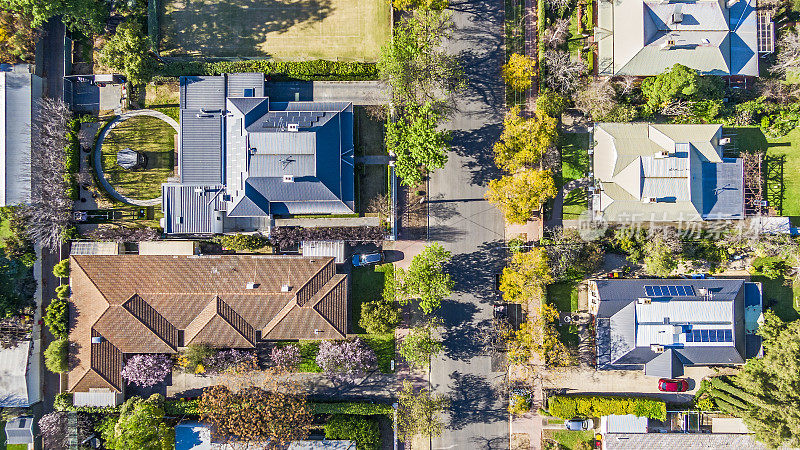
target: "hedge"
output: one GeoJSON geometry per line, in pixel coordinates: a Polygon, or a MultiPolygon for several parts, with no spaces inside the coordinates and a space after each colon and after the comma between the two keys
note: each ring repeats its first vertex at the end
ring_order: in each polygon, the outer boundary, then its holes
{"type": "Polygon", "coordinates": [[[166,77],[175,77],[193,75],[217,75],[225,73],[261,72],[276,80],[303,80],[307,81],[324,80],[375,80],[379,78],[379,72],[375,63],[355,62],[346,62],[322,60],[282,62],[270,60],[214,61],[170,61],[159,66],[156,70],[156,75],[166,77]]]}
{"type": "Polygon", "coordinates": [[[723,391],[742,400],[746,403],[761,407],[766,407],[768,406],[763,400],[752,394],[746,392],[732,384],[722,377],[714,377],[710,379],[712,387],[719,391],[723,391]]]}
{"type": "Polygon", "coordinates": [[[68,301],[65,299],[59,299],[57,298],[52,300],[46,309],[46,312],[43,319],[53,336],[60,339],[66,338],[68,334],[68,301]]]}
{"type": "Polygon", "coordinates": [[[312,411],[315,414],[338,414],[361,415],[366,415],[364,416],[391,414],[393,410],[392,406],[387,404],[378,404],[362,402],[339,402],[337,403],[311,403],[312,411]]]}
{"type": "Polygon", "coordinates": [[[378,423],[374,418],[352,415],[335,415],[324,425],[325,435],[325,439],[336,440],[351,440],[356,442],[357,446],[357,450],[380,450],[381,436],[378,423]]]}
{"type": "Polygon", "coordinates": [[[54,373],[64,373],[68,371],[68,350],[69,344],[67,340],[62,338],[51,342],[44,352],[45,365],[48,370],[54,373]]]}
{"type": "Polygon", "coordinates": [[[151,43],[153,51],[157,52],[160,38],[159,21],[159,4],[158,0],[148,0],[147,17],[147,33],[151,43]]]}
{"type": "Polygon", "coordinates": [[[566,420],[576,417],[599,417],[607,415],[624,415],[628,414],[660,420],[666,420],[666,406],[665,402],[657,399],[634,397],[596,396],[553,396],[548,399],[549,411],[552,415],[566,420]]]}

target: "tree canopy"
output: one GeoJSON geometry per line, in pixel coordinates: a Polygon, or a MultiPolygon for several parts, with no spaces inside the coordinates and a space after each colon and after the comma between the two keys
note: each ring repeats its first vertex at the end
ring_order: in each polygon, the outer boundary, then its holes
{"type": "Polygon", "coordinates": [[[402,341],[399,347],[399,353],[413,366],[424,368],[429,366],[431,358],[441,352],[443,348],[442,343],[434,337],[433,333],[434,323],[428,322],[426,324],[412,328],[410,332],[402,341]]]}
{"type": "Polygon", "coordinates": [[[61,16],[64,23],[70,30],[79,31],[87,35],[100,32],[104,27],[109,12],[107,2],[99,0],[0,0],[0,8],[19,12],[31,17],[31,25],[35,28],[42,27],[51,17],[61,16]]]}
{"type": "Polygon", "coordinates": [[[443,299],[451,294],[454,283],[449,274],[444,273],[443,269],[444,265],[451,257],[451,253],[438,243],[432,243],[424,248],[421,252],[414,257],[407,271],[398,268],[398,275],[400,282],[398,288],[400,304],[407,304],[413,299],[418,299],[420,307],[425,314],[429,314],[440,307],[443,299]]]}
{"type": "Polygon", "coordinates": [[[549,116],[538,109],[531,118],[525,118],[521,116],[519,107],[514,107],[504,116],[503,131],[498,142],[493,147],[496,163],[500,168],[511,172],[538,164],[542,156],[547,150],[555,145],[557,137],[557,119],[549,116]]]}
{"type": "Polygon", "coordinates": [[[404,112],[397,121],[388,123],[386,129],[386,148],[396,156],[395,169],[397,176],[401,178],[403,184],[413,187],[422,182],[424,174],[430,171],[444,167],[447,160],[447,153],[450,136],[448,132],[438,130],[437,126],[442,117],[440,110],[433,102],[428,101],[421,105],[413,103],[407,105],[404,112]]]}
{"type": "Polygon", "coordinates": [[[716,76],[701,76],[695,70],[677,63],[670,70],[653,77],[646,78],[641,85],[641,90],[647,101],[646,105],[651,111],[655,111],[674,100],[688,100],[711,99],[719,97],[723,82],[716,76]]]}
{"type": "Polygon", "coordinates": [[[135,20],[129,19],[118,26],[115,33],[106,43],[100,51],[100,64],[122,72],[131,83],[135,85],[148,83],[152,75],[153,62],[149,54],[150,44],[148,37],[144,33],[142,26],[135,20]]]}
{"type": "Polygon", "coordinates": [[[425,9],[434,10],[441,10],[447,8],[449,4],[449,0],[394,0],[394,5],[396,9],[403,10],[425,9]]]}
{"type": "Polygon", "coordinates": [[[492,180],[489,184],[489,188],[485,195],[487,200],[499,208],[503,213],[507,222],[519,224],[525,224],[541,206],[547,200],[555,197],[557,191],[554,180],[549,170],[524,169],[512,175],[508,175],[496,180],[492,180]]]}
{"type": "Polygon", "coordinates": [[[117,450],[168,450],[174,448],[174,430],[164,423],[163,397],[159,394],[154,394],[146,400],[139,397],[134,397],[123,403],[119,417],[111,416],[107,417],[101,427],[101,434],[106,448],[117,450]]]}
{"type": "Polygon", "coordinates": [[[426,389],[415,390],[410,381],[404,380],[402,389],[399,393],[398,424],[401,437],[405,442],[409,442],[415,435],[432,436],[439,436],[445,427],[440,417],[442,413],[449,405],[449,400],[426,389]]]}
{"type": "Polygon", "coordinates": [[[507,302],[524,303],[540,294],[543,287],[552,282],[547,254],[541,247],[533,247],[530,251],[514,253],[508,266],[504,268],[500,281],[500,290],[504,292],[503,297],[507,302]]]}
{"type": "Polygon", "coordinates": [[[536,62],[532,57],[515,53],[510,56],[509,60],[502,68],[502,74],[505,81],[512,89],[521,92],[527,90],[532,84],[532,77],[535,77],[536,62]]]}

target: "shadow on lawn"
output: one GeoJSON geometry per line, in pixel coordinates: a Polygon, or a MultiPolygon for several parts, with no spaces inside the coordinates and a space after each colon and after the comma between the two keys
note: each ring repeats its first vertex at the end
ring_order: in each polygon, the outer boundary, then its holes
{"type": "MultiPolygon", "coordinates": [[[[175,49],[176,54],[198,53],[202,55],[235,56],[270,56],[259,45],[263,44],[268,33],[283,32],[296,25],[306,25],[323,20],[333,11],[331,0],[297,0],[290,3],[279,0],[237,0],[229,2],[196,2],[192,8],[179,9],[166,14],[164,8],[161,12],[162,22],[168,29],[163,33],[165,37],[162,48],[175,49]]],[[[162,9],[166,6],[162,1],[162,9]]]]}
{"type": "Polygon", "coordinates": [[[765,156],[764,161],[766,193],[766,197],[771,208],[775,210],[779,215],[783,215],[783,201],[785,197],[784,172],[784,167],[786,160],[786,155],[780,155],[778,156],[765,156]]]}

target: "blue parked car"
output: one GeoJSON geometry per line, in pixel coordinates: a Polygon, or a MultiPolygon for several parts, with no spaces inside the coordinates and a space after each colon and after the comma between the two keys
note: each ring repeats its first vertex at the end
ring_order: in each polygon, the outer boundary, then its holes
{"type": "Polygon", "coordinates": [[[357,254],[353,255],[352,259],[352,263],[354,267],[364,266],[374,264],[380,263],[384,260],[384,256],[382,252],[376,252],[378,253],[357,254]]]}

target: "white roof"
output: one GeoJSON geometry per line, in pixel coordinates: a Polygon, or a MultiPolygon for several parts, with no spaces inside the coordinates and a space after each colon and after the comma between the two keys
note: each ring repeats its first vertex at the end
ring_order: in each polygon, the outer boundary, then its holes
{"type": "Polygon", "coordinates": [[[14,72],[0,72],[0,121],[3,125],[3,132],[4,138],[0,140],[0,206],[5,206],[30,202],[31,171],[30,167],[31,149],[31,126],[34,106],[41,94],[42,85],[41,78],[23,70],[19,70],[15,67],[14,72]]]}
{"type": "Polygon", "coordinates": [[[600,431],[602,434],[611,433],[646,433],[647,431],[648,419],[645,417],[641,417],[630,414],[625,415],[611,415],[601,417],[600,427],[600,431]]]}
{"type": "Polygon", "coordinates": [[[78,241],[71,244],[70,251],[70,255],[120,255],[122,244],[115,242],[78,241]]]}
{"type": "Polygon", "coordinates": [[[196,253],[197,245],[196,241],[186,240],[167,240],[163,241],[147,241],[139,242],[138,246],[140,255],[193,255],[196,253]]]}
{"type": "Polygon", "coordinates": [[[26,407],[38,401],[40,397],[39,390],[39,380],[40,376],[39,363],[39,341],[30,340],[20,343],[14,347],[0,349],[0,407],[26,407]]]}
{"type": "Polygon", "coordinates": [[[742,419],[737,417],[711,417],[712,433],[746,434],[750,434],[750,431],[742,419]]]}
{"type": "Polygon", "coordinates": [[[340,240],[341,241],[302,241],[302,256],[323,257],[334,257],[337,264],[341,264],[345,262],[345,242],[340,240]]]}

